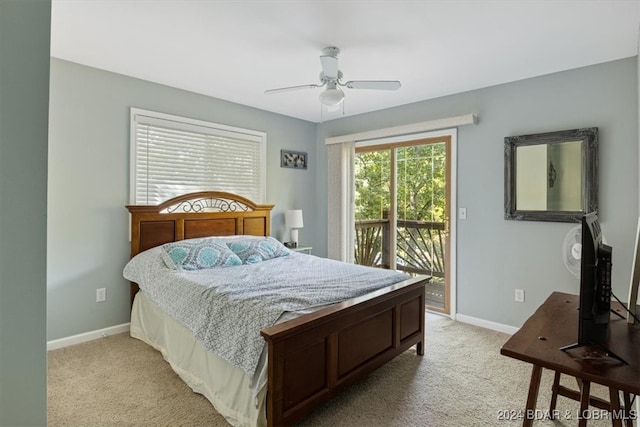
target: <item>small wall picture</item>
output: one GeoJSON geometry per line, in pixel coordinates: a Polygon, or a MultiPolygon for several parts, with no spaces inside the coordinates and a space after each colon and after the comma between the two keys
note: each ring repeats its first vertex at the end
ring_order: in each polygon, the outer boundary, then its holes
{"type": "Polygon", "coordinates": [[[307,152],[300,152],[285,150],[281,150],[281,167],[300,169],[307,169],[307,152]]]}

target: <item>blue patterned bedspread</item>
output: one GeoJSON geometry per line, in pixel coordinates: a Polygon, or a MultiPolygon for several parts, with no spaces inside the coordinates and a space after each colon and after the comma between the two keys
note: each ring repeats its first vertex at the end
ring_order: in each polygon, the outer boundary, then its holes
{"type": "Polygon", "coordinates": [[[265,344],[259,330],[273,325],[283,312],[295,312],[338,302],[359,296],[407,279],[406,275],[393,271],[361,266],[293,252],[289,255],[254,264],[192,271],[171,270],[163,263],[159,247],[138,254],[125,267],[123,277],[138,284],[145,293],[170,316],[191,330],[196,338],[208,349],[253,377],[265,344]]]}

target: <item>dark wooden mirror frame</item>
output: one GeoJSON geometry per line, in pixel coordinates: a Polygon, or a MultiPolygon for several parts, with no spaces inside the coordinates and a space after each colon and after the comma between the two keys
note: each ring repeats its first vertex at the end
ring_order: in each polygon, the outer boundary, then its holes
{"type": "Polygon", "coordinates": [[[598,206],[598,128],[594,127],[537,134],[506,137],[504,138],[504,215],[506,220],[548,221],[557,222],[580,222],[583,213],[590,212],[597,212],[598,206]],[[584,184],[582,188],[582,209],[578,211],[530,210],[517,210],[516,177],[517,163],[516,148],[524,146],[547,144],[556,144],[570,141],[582,141],[582,180],[584,184]]]}

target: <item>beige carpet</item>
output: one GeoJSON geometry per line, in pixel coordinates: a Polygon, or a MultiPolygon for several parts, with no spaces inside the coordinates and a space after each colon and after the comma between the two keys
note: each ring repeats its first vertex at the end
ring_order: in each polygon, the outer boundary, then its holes
{"type": "MultiPolygon", "coordinates": [[[[418,357],[411,349],[348,390],[304,421],[303,426],[515,426],[522,424],[517,418],[525,403],[531,369],[531,365],[499,355],[499,350],[509,335],[452,321],[430,313],[427,317],[427,331],[425,357],[418,357]]],[[[49,352],[48,399],[48,426],[229,426],[204,397],[192,392],[173,372],[158,352],[124,333],[90,342],[49,352]]],[[[535,426],[576,426],[578,403],[559,396],[558,408],[562,417],[557,421],[544,420],[536,421],[535,426]]],[[[545,370],[538,402],[539,409],[548,408],[552,375],[545,370]]],[[[610,420],[591,419],[588,426],[611,426],[610,420]]],[[[606,391],[595,385],[595,394],[606,397],[606,391]]],[[[602,413],[593,407],[592,418],[602,418],[602,413]]],[[[562,383],[573,387],[575,381],[568,378],[562,383]]]]}

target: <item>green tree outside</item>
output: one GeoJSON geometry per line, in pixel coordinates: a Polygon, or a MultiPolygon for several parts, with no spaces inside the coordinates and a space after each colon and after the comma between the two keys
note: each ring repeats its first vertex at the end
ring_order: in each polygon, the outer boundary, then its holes
{"type": "MultiPolygon", "coordinates": [[[[396,153],[397,169],[397,211],[399,219],[423,221],[441,222],[445,221],[446,179],[446,147],[444,143],[436,143],[398,148],[396,153]]],[[[390,209],[390,150],[358,153],[356,156],[355,171],[355,221],[379,219],[383,218],[383,211],[390,209]]]]}

